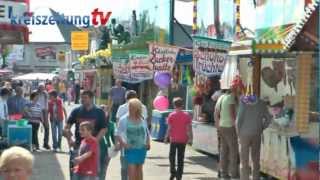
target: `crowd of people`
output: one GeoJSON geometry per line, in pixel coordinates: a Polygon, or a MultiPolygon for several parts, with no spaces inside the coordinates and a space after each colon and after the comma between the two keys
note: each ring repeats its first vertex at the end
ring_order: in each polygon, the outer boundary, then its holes
{"type": "MultiPolygon", "coordinates": [[[[13,91],[8,82],[0,91],[0,115],[1,125],[12,115],[21,114],[32,127],[32,142],[35,152],[40,149],[38,137],[39,126],[44,126],[44,133],[43,148],[50,150],[49,139],[49,128],[51,123],[52,147],[55,152],[61,150],[61,143],[63,135],[68,142],[70,153],[70,180],[88,180],[105,179],[111,155],[120,151],[121,180],[143,180],[143,166],[147,153],[150,148],[150,135],[147,122],[148,115],[147,108],[139,99],[136,91],[127,89],[121,85],[121,81],[116,80],[115,85],[110,92],[110,104],[98,106],[94,104],[94,92],[85,89],[80,95],[81,105],[72,110],[68,116],[65,108],[64,97],[63,85],[59,85],[60,92],[48,84],[39,84],[36,91],[31,92],[28,101],[23,95],[23,90],[22,86],[16,86],[13,91]],[[74,132],[70,131],[74,125],[74,132]]],[[[249,153],[251,153],[252,167],[252,180],[258,180],[260,171],[259,165],[261,137],[263,130],[268,127],[271,119],[266,103],[257,98],[253,101],[245,102],[237,98],[237,92],[233,89],[222,90],[216,98],[216,102],[214,116],[219,138],[220,176],[226,178],[248,180],[250,172],[249,161],[249,153]]],[[[168,155],[170,166],[170,180],[181,180],[183,175],[185,150],[188,143],[192,145],[192,117],[187,113],[183,111],[183,98],[177,97],[173,99],[174,111],[170,113],[167,119],[168,128],[166,134],[165,143],[170,143],[168,155]]],[[[20,159],[28,162],[23,172],[28,175],[30,169],[29,165],[34,161],[29,154],[17,148],[12,148],[13,153],[7,154],[22,153],[11,160],[5,152],[0,159],[0,172],[10,171],[11,165],[6,165],[6,161],[14,163],[20,159]]]]}
{"type": "MultiPolygon", "coordinates": [[[[147,122],[148,114],[146,106],[138,99],[137,91],[132,90],[128,90],[122,86],[121,81],[115,80],[115,86],[111,88],[110,95],[110,104],[98,106],[94,104],[94,93],[86,90],[82,92],[79,98],[81,105],[72,110],[68,116],[65,106],[64,99],[64,93],[69,91],[63,91],[63,85],[59,85],[57,90],[49,81],[45,84],[40,82],[36,89],[29,94],[29,99],[24,96],[23,87],[19,85],[12,88],[8,82],[0,91],[0,114],[1,122],[10,119],[11,115],[21,114],[23,118],[27,119],[32,128],[32,143],[34,151],[40,151],[40,144],[38,138],[38,132],[41,125],[44,130],[43,148],[48,150],[52,149],[56,152],[61,150],[62,137],[64,136],[68,142],[70,153],[70,180],[88,180],[105,179],[111,154],[120,151],[121,175],[122,180],[143,180],[143,165],[145,161],[147,152],[150,148],[150,135],[147,122]],[[52,148],[49,143],[50,126],[51,126],[52,142],[52,148]],[[74,125],[74,132],[70,131],[74,125]]],[[[174,101],[176,111],[169,116],[169,129],[167,133],[167,142],[171,142],[170,149],[171,179],[181,179],[183,171],[183,162],[185,147],[187,143],[192,141],[191,124],[191,117],[182,111],[182,99],[179,98],[174,101]],[[176,171],[175,162],[176,151],[178,158],[178,167],[176,171]],[[181,117],[184,121],[180,122],[181,117]]],[[[4,175],[11,170],[11,164],[19,160],[24,161],[28,161],[28,167],[21,167],[24,171],[25,178],[30,176],[33,159],[26,150],[16,147],[5,150],[10,154],[15,154],[16,158],[11,159],[2,155],[0,159],[0,170],[4,175]]],[[[15,177],[20,177],[20,173],[15,177]]]]}

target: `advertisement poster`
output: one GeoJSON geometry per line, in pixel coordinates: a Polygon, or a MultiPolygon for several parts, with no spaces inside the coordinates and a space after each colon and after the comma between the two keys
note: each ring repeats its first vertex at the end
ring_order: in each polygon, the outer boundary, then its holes
{"type": "Polygon", "coordinates": [[[149,57],[149,56],[145,54],[130,54],[129,61],[130,65],[131,77],[134,78],[141,80],[148,80],[153,78],[153,66],[151,62],[150,64],[149,57]]]}
{"type": "Polygon", "coordinates": [[[170,46],[166,46],[153,43],[152,42],[149,46],[150,62],[153,64],[153,69],[154,71],[163,72],[171,72],[175,64],[177,55],[179,51],[179,48],[170,46]]]}
{"type": "Polygon", "coordinates": [[[129,64],[128,59],[120,59],[122,60],[117,60],[117,62],[113,62],[113,74],[116,79],[119,79],[123,81],[123,82],[132,83],[138,83],[142,81],[136,78],[134,78],[131,76],[130,63],[129,64]]]}
{"type": "Polygon", "coordinates": [[[8,62],[12,62],[23,61],[24,57],[24,46],[22,45],[12,45],[12,49],[11,47],[8,55],[6,58],[6,59],[8,62]]]}
{"type": "Polygon", "coordinates": [[[207,76],[221,75],[224,69],[225,64],[228,57],[227,52],[228,47],[230,46],[230,43],[222,41],[208,40],[204,40],[196,38],[194,40],[193,61],[193,67],[196,73],[201,74],[207,76]]]}
{"type": "Polygon", "coordinates": [[[56,59],[56,49],[50,46],[47,47],[35,48],[35,53],[37,58],[41,60],[49,60],[56,59]]]}

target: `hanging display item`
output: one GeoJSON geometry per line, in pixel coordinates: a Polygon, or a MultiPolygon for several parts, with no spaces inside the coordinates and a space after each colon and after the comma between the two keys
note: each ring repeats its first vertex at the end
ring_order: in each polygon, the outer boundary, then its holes
{"type": "Polygon", "coordinates": [[[247,104],[249,103],[253,103],[256,102],[257,98],[258,97],[254,94],[253,87],[253,67],[254,63],[252,60],[248,62],[248,75],[247,80],[246,91],[245,95],[241,97],[241,101],[247,104]]]}
{"type": "Polygon", "coordinates": [[[193,62],[193,67],[194,69],[197,74],[201,74],[207,76],[221,75],[223,71],[228,55],[228,50],[230,47],[231,43],[227,41],[217,40],[205,38],[198,37],[194,37],[193,62]]]}
{"type": "Polygon", "coordinates": [[[154,83],[161,89],[163,89],[168,88],[171,83],[171,74],[166,72],[156,72],[154,78],[154,83]]]}

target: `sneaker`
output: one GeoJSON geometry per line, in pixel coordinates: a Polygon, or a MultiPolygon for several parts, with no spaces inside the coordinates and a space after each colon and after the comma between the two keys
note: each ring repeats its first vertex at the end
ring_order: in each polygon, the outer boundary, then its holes
{"type": "Polygon", "coordinates": [[[52,148],[47,144],[42,147],[48,150],[50,150],[52,148]]]}

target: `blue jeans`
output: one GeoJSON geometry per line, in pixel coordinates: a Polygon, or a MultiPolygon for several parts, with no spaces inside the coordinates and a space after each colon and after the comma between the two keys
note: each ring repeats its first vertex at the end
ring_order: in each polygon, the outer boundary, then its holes
{"type": "Polygon", "coordinates": [[[51,121],[52,134],[53,148],[54,149],[61,148],[62,132],[63,125],[63,121],[58,120],[55,120],[51,121]]]}
{"type": "Polygon", "coordinates": [[[75,174],[74,175],[71,180],[98,180],[98,178],[94,176],[86,176],[75,174]]]}

